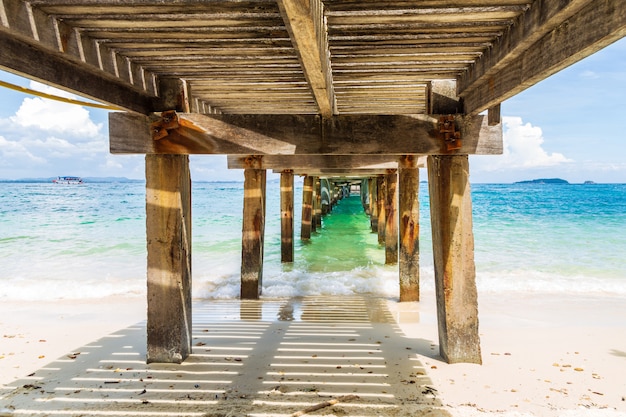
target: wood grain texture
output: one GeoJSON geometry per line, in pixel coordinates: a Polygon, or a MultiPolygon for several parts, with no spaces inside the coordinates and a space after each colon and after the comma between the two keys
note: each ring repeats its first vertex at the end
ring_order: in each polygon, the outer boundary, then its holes
{"type": "MultiPolygon", "coordinates": [[[[110,148],[112,153],[250,154],[309,155],[321,154],[326,155],[385,154],[391,155],[412,154],[450,154],[443,140],[438,137],[438,118],[424,115],[406,116],[337,116],[322,121],[318,116],[296,115],[216,115],[178,114],[180,128],[170,131],[168,136],[158,141],[153,141],[148,127],[154,119],[131,114],[113,113],[109,117],[110,148]]],[[[502,125],[489,126],[486,116],[480,115],[470,118],[455,116],[455,123],[461,132],[463,145],[459,150],[451,153],[472,154],[502,154],[502,125]]]]}
{"type": "Polygon", "coordinates": [[[476,281],[476,272],[474,258],[474,240],[472,226],[472,208],[469,178],[469,164],[467,156],[430,156],[428,160],[428,171],[430,206],[439,334],[440,354],[449,363],[465,362],[470,363],[482,363],[478,326],[478,315],[476,281]]]}
{"type": "Polygon", "coordinates": [[[191,185],[188,155],[147,155],[146,160],[146,215],[147,251],[147,361],[161,363],[181,363],[191,352],[191,333],[192,329],[191,314],[191,185]]]}
{"type": "Polygon", "coordinates": [[[258,299],[261,295],[263,272],[265,223],[266,207],[266,170],[250,168],[244,171],[244,198],[242,222],[242,247],[241,280],[241,299],[258,299]]]}

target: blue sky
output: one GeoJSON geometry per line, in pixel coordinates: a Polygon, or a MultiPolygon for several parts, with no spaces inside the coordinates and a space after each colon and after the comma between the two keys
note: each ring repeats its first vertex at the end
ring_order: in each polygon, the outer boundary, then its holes
{"type": "MultiPolygon", "coordinates": [[[[626,136],[622,124],[626,117],[626,38],[614,44],[502,103],[505,153],[500,156],[473,156],[470,163],[472,182],[507,183],[526,179],[560,177],[572,182],[586,181],[626,183],[626,136]]],[[[98,176],[121,176],[138,179],[144,179],[144,157],[139,155],[122,156],[108,154],[107,111],[45,100],[0,87],[0,179],[51,177],[59,175],[98,176]]],[[[219,156],[192,156],[192,180],[239,180],[243,178],[241,171],[227,171],[225,157],[219,156]]],[[[68,94],[0,71],[0,80],[56,94],[68,94]]]]}

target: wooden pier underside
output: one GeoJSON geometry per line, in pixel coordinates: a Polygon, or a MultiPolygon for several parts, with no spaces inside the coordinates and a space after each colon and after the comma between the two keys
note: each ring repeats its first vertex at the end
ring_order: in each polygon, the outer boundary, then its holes
{"type": "MultiPolygon", "coordinates": [[[[116,154],[147,154],[146,175],[151,192],[147,201],[149,310],[149,352],[156,361],[181,362],[191,350],[188,331],[191,242],[184,240],[191,225],[188,154],[230,154],[229,166],[246,171],[242,272],[246,297],[258,297],[261,290],[266,170],[282,171],[287,189],[294,174],[306,174],[301,237],[306,240],[321,223],[322,212],[332,207],[335,182],[359,178],[363,187],[376,184],[376,192],[367,193],[367,207],[390,264],[398,262],[400,279],[406,286],[399,298],[413,300],[419,297],[419,255],[416,168],[399,162],[428,157],[429,181],[440,327],[441,355],[451,361],[481,362],[478,343],[468,154],[499,155],[502,151],[501,102],[626,35],[626,3],[622,0],[435,0],[417,1],[262,0],[176,1],[136,0],[1,0],[0,5],[0,68],[119,107],[123,111],[109,114],[110,150],[116,154]]],[[[293,220],[293,192],[286,191],[283,217],[293,220]]],[[[291,244],[294,231],[283,231],[282,241],[291,244]]],[[[291,256],[286,246],[283,261],[291,256]]]]}

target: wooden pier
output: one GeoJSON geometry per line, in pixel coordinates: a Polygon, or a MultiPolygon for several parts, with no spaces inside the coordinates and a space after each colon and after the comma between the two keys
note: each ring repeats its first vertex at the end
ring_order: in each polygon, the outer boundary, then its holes
{"type": "Polygon", "coordinates": [[[328,0],[161,1],[151,0],[1,0],[0,5],[0,68],[118,107],[109,118],[110,151],[115,154],[146,154],[148,293],[147,357],[149,362],[182,362],[191,352],[191,223],[189,154],[227,154],[230,169],[244,169],[245,182],[242,239],[241,298],[257,299],[262,292],[266,170],[281,172],[282,262],[293,262],[294,175],[305,175],[300,238],[309,240],[352,179],[362,185],[364,205],[389,264],[398,264],[401,301],[419,301],[419,243],[418,166],[427,167],[429,188],[441,355],[449,362],[481,362],[476,291],[468,155],[497,155],[503,152],[500,102],[626,35],[626,3],[622,0],[500,0],[339,2],[328,0]]]}

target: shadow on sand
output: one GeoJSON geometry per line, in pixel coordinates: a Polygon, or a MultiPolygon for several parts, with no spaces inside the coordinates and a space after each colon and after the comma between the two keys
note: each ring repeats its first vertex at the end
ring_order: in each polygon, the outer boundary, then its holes
{"type": "Polygon", "coordinates": [[[9,385],[0,396],[0,408],[9,409],[9,415],[82,416],[287,416],[305,415],[350,416],[450,416],[437,398],[437,393],[417,356],[419,346],[429,346],[429,341],[407,338],[399,329],[389,311],[385,299],[353,296],[349,297],[310,297],[276,300],[250,301],[199,301],[194,304],[193,353],[182,365],[145,364],[145,323],[140,323],[104,337],[53,362],[29,377],[9,385]],[[310,406],[325,405],[318,410],[304,413],[310,406]]]}

